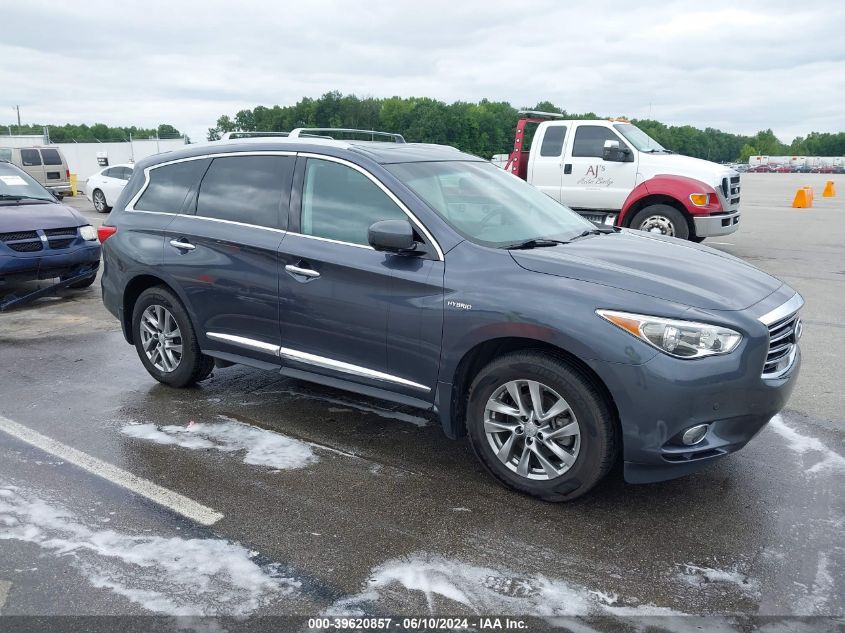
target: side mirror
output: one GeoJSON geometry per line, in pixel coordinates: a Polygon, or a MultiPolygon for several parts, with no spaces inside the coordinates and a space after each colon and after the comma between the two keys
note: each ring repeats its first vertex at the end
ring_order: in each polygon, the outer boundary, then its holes
{"type": "Polygon", "coordinates": [[[62,201],[64,196],[64,193],[56,191],[57,192],[52,192],[53,196],[59,201],[62,201]]]}
{"type": "Polygon", "coordinates": [[[626,147],[621,147],[619,141],[613,140],[605,140],[603,147],[603,152],[602,156],[603,160],[615,162],[628,162],[632,160],[631,150],[626,147]]]}
{"type": "Polygon", "coordinates": [[[373,223],[368,230],[368,242],[375,250],[403,254],[409,254],[413,252],[417,245],[414,239],[414,233],[411,224],[406,220],[383,220],[373,223]]]}

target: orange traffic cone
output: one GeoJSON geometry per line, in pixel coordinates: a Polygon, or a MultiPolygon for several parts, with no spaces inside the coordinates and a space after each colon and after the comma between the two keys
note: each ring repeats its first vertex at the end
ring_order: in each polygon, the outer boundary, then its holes
{"type": "Polygon", "coordinates": [[[826,181],[826,184],[822,196],[825,197],[835,197],[836,193],[834,183],[832,180],[826,181]]]}
{"type": "Polygon", "coordinates": [[[809,197],[810,207],[812,207],[814,203],[814,192],[811,186],[805,186],[804,188],[808,193],[809,197]]]}
{"type": "Polygon", "coordinates": [[[808,208],[812,206],[812,201],[811,194],[808,187],[806,187],[797,189],[792,205],[793,208],[808,208]]]}

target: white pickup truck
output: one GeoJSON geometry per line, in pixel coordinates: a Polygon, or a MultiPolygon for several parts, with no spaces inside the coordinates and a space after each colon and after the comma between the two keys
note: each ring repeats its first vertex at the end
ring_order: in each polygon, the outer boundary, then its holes
{"type": "Polygon", "coordinates": [[[740,177],[735,170],[715,163],[672,153],[627,120],[564,120],[561,115],[522,110],[516,129],[513,149],[504,168],[596,223],[633,228],[700,242],[707,237],[729,234],[737,230],[740,218],[739,205],[740,177]],[[526,125],[537,124],[530,150],[523,148],[526,125]]]}

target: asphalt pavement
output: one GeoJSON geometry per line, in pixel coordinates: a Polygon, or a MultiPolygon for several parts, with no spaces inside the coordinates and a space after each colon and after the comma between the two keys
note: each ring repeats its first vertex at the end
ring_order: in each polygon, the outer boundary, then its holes
{"type": "MultiPolygon", "coordinates": [[[[822,175],[745,174],[741,228],[736,234],[704,242],[751,262],[788,282],[805,296],[802,376],[787,409],[743,450],[696,474],[666,483],[629,486],[616,471],[587,496],[569,504],[545,504],[498,487],[477,464],[465,442],[448,440],[426,413],[242,367],[219,369],[196,389],[173,390],[151,379],[101,303],[98,283],[84,291],[68,291],[0,316],[0,613],[4,615],[129,615],[216,616],[387,614],[580,616],[611,619],[692,615],[845,616],[845,416],[841,374],[845,350],[845,178],[835,175],[840,197],[821,198],[822,175]],[[815,207],[804,211],[788,207],[794,189],[804,183],[816,186],[815,207]],[[140,487],[131,488],[111,470],[133,477],[140,487]],[[95,460],[80,468],[78,455],[95,460]]],[[[96,224],[102,220],[82,197],[68,200],[96,224]]],[[[723,630],[741,630],[730,620],[723,630]]]]}

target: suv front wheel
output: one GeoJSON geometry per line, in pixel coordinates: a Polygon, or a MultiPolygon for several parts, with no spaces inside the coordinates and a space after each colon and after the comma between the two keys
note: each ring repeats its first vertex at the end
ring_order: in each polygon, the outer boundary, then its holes
{"type": "Polygon", "coordinates": [[[493,361],[478,374],[470,390],[467,414],[467,430],[473,450],[486,469],[503,484],[518,491],[550,501],[568,501],[586,493],[609,471],[616,457],[618,443],[612,409],[606,399],[582,373],[555,356],[540,352],[511,353],[493,361]]]}
{"type": "Polygon", "coordinates": [[[185,387],[208,378],[214,367],[213,359],[201,353],[192,324],[185,309],[177,297],[164,287],[154,287],[146,290],[139,296],[134,306],[132,322],[134,343],[139,356],[147,371],[159,382],[175,387],[185,387]]]}

